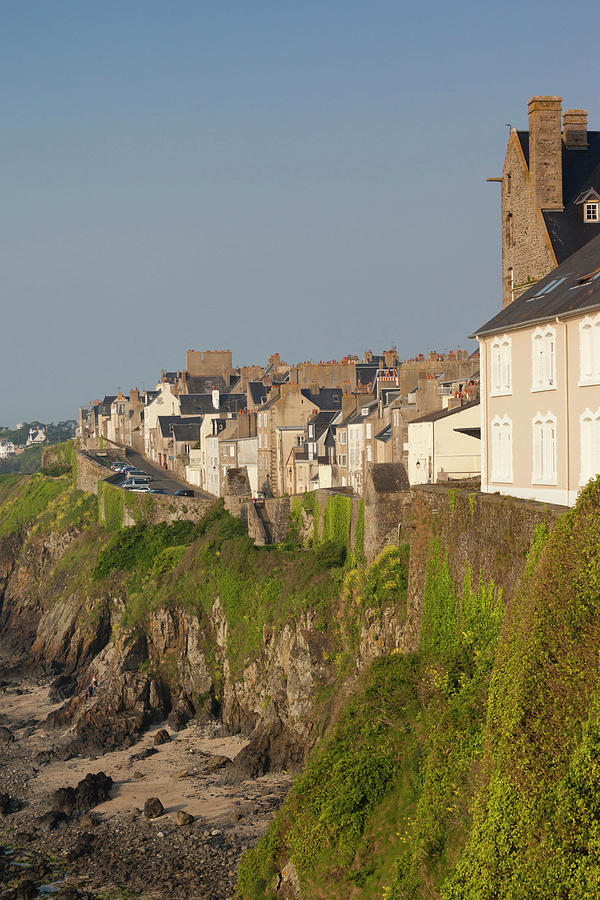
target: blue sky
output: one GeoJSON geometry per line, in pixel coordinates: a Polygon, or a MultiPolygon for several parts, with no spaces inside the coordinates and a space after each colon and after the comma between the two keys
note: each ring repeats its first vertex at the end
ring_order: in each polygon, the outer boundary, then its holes
{"type": "Polygon", "coordinates": [[[586,107],[592,129],[600,130],[599,63],[583,39],[600,27],[600,5],[592,2],[565,4],[542,2],[405,4],[397,2],[152,2],[24,2],[3,5],[0,47],[3,122],[0,159],[3,180],[0,242],[3,276],[0,327],[0,365],[4,386],[0,425],[33,418],[48,420],[74,415],[78,405],[116,390],[155,383],[161,368],[183,367],[186,349],[232,349],[236,363],[261,362],[273,351],[289,361],[327,359],[396,345],[402,358],[434,348],[473,347],[465,338],[500,307],[499,191],[484,178],[500,174],[509,122],[527,128],[527,99],[533,94],[560,94],[566,107],[586,107]]]}

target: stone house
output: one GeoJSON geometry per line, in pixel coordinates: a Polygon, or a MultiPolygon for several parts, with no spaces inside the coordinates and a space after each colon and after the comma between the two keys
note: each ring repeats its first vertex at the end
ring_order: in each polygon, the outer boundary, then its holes
{"type": "Polygon", "coordinates": [[[600,471],[600,238],[599,234],[477,330],[481,353],[481,378],[482,490],[572,506],[583,485],[600,471]]]}
{"type": "Polygon", "coordinates": [[[149,435],[150,439],[151,457],[161,468],[171,470],[183,474],[188,460],[191,448],[196,445],[200,438],[200,434],[203,418],[198,417],[183,419],[179,416],[159,416],[154,429],[149,435]]]}
{"type": "Polygon", "coordinates": [[[561,112],[562,98],[557,96],[534,96],[528,101],[529,129],[524,131],[511,127],[501,178],[487,179],[501,183],[502,279],[502,302],[504,307],[512,302],[593,238],[600,233],[600,133],[587,130],[587,111],[580,109],[565,109],[561,131],[561,112]]]}
{"type": "Polygon", "coordinates": [[[287,479],[286,468],[292,449],[304,443],[307,423],[320,410],[341,409],[342,395],[341,389],[320,389],[314,393],[308,389],[302,389],[299,384],[288,383],[273,387],[268,399],[257,411],[258,461],[258,482],[260,490],[265,490],[266,494],[280,495],[285,492],[287,479]]]}

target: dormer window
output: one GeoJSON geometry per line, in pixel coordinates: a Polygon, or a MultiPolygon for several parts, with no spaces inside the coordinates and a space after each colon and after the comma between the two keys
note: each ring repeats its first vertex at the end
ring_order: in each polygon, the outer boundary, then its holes
{"type": "Polygon", "coordinates": [[[575,200],[575,205],[581,205],[583,209],[583,222],[589,224],[598,224],[600,221],[600,194],[593,188],[588,188],[580,193],[575,200]]]}

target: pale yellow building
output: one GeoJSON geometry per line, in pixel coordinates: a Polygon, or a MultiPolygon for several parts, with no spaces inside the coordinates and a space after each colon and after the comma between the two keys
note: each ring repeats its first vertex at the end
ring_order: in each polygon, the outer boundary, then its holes
{"type": "Polygon", "coordinates": [[[481,380],[482,490],[571,506],[582,487],[600,471],[600,236],[595,238],[478,330],[481,358],[481,380]]]}

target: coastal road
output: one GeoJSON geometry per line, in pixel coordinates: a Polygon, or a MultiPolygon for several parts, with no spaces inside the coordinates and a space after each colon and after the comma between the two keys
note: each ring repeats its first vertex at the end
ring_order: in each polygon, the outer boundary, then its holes
{"type": "Polygon", "coordinates": [[[210,499],[217,499],[212,495],[202,491],[194,485],[190,485],[186,482],[180,479],[171,471],[165,470],[159,467],[138,452],[130,448],[127,448],[126,457],[128,463],[145,472],[153,477],[150,487],[162,488],[171,494],[180,489],[187,488],[194,490],[194,496],[199,498],[210,499]]]}

